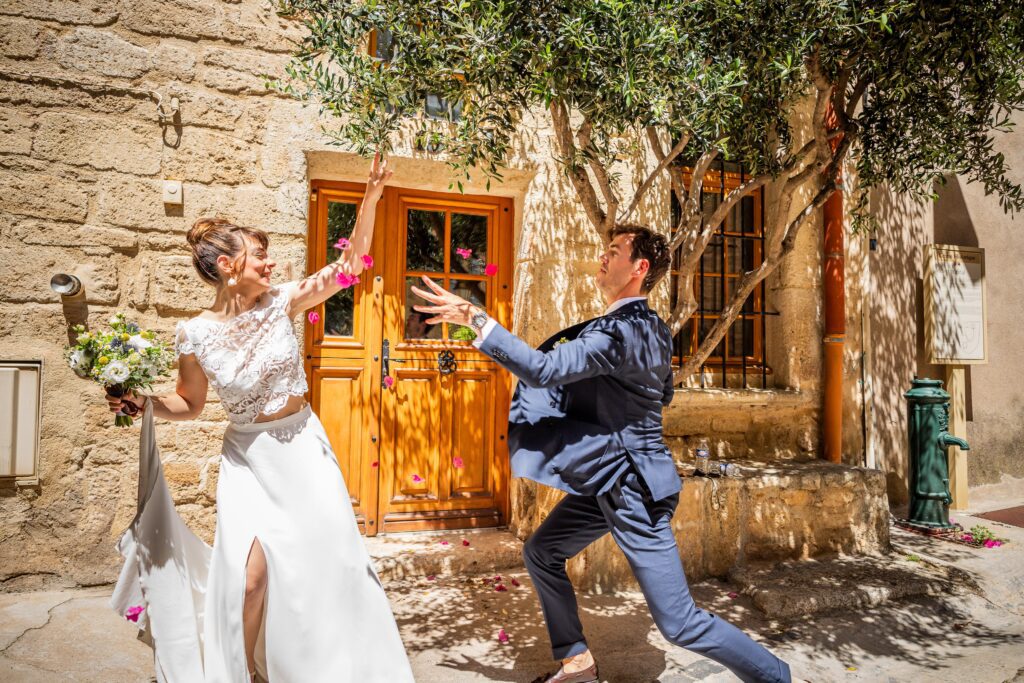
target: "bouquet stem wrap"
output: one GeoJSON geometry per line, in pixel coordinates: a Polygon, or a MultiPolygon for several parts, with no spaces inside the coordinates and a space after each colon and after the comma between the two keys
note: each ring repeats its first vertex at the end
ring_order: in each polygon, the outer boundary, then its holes
{"type": "MultiPolygon", "coordinates": [[[[133,418],[140,412],[140,407],[131,401],[125,401],[125,408],[115,413],[115,426],[131,426],[133,423],[133,418]]],[[[107,385],[105,388],[109,395],[121,398],[128,390],[121,385],[107,385]]]]}

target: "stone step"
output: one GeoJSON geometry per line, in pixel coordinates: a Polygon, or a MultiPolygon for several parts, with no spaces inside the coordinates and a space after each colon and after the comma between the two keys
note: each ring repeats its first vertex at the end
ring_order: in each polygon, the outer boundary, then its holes
{"type": "Polygon", "coordinates": [[[754,564],[730,570],[729,578],[741,592],[749,596],[756,607],[772,618],[788,619],[829,611],[871,607],[914,596],[961,594],[968,591],[976,591],[977,587],[967,574],[955,568],[931,562],[917,556],[893,553],[885,555],[843,556],[812,560],[788,561],[776,564],[754,564]]]}
{"type": "Polygon", "coordinates": [[[390,533],[365,538],[364,541],[382,582],[386,583],[430,576],[469,576],[499,573],[509,569],[522,568],[522,542],[506,529],[482,529],[478,530],[458,530],[442,532],[390,533]]]}

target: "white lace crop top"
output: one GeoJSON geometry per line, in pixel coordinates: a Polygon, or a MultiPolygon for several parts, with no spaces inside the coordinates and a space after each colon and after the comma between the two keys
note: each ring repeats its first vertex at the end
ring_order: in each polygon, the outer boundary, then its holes
{"type": "Polygon", "coordinates": [[[177,354],[194,354],[211,384],[217,392],[232,423],[252,423],[260,415],[271,415],[283,408],[290,396],[304,394],[307,390],[304,368],[297,341],[287,309],[293,282],[270,289],[262,296],[255,307],[228,321],[220,322],[197,317],[177,324],[175,345],[177,354]]]}

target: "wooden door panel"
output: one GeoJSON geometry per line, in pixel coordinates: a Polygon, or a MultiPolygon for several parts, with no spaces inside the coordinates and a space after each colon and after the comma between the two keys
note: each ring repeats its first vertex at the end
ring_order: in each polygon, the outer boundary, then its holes
{"type": "Polygon", "coordinates": [[[385,436],[383,447],[383,476],[388,480],[384,493],[390,507],[403,510],[426,509],[438,502],[440,489],[438,485],[439,461],[442,452],[440,411],[441,407],[441,392],[437,372],[428,370],[403,369],[394,372],[395,382],[385,397],[385,403],[391,408],[385,412],[387,423],[382,432],[385,436]]]}
{"type": "Polygon", "coordinates": [[[494,372],[466,372],[458,371],[450,377],[453,387],[451,403],[452,465],[448,498],[455,499],[493,498],[492,465],[494,446],[494,372]]]}
{"type": "Polygon", "coordinates": [[[366,432],[363,428],[366,385],[363,369],[359,367],[337,368],[320,367],[313,370],[312,385],[312,399],[313,407],[322,422],[344,478],[358,519],[363,523],[368,514],[372,516],[376,501],[366,499],[373,494],[373,482],[366,476],[367,464],[366,459],[375,455],[366,442],[366,432]]]}

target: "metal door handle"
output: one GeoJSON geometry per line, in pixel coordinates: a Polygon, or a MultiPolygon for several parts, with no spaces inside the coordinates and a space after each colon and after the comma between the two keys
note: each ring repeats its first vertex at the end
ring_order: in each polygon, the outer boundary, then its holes
{"type": "Polygon", "coordinates": [[[438,357],[438,368],[441,375],[446,375],[454,373],[457,369],[458,365],[453,352],[449,350],[439,352],[438,357]]]}

